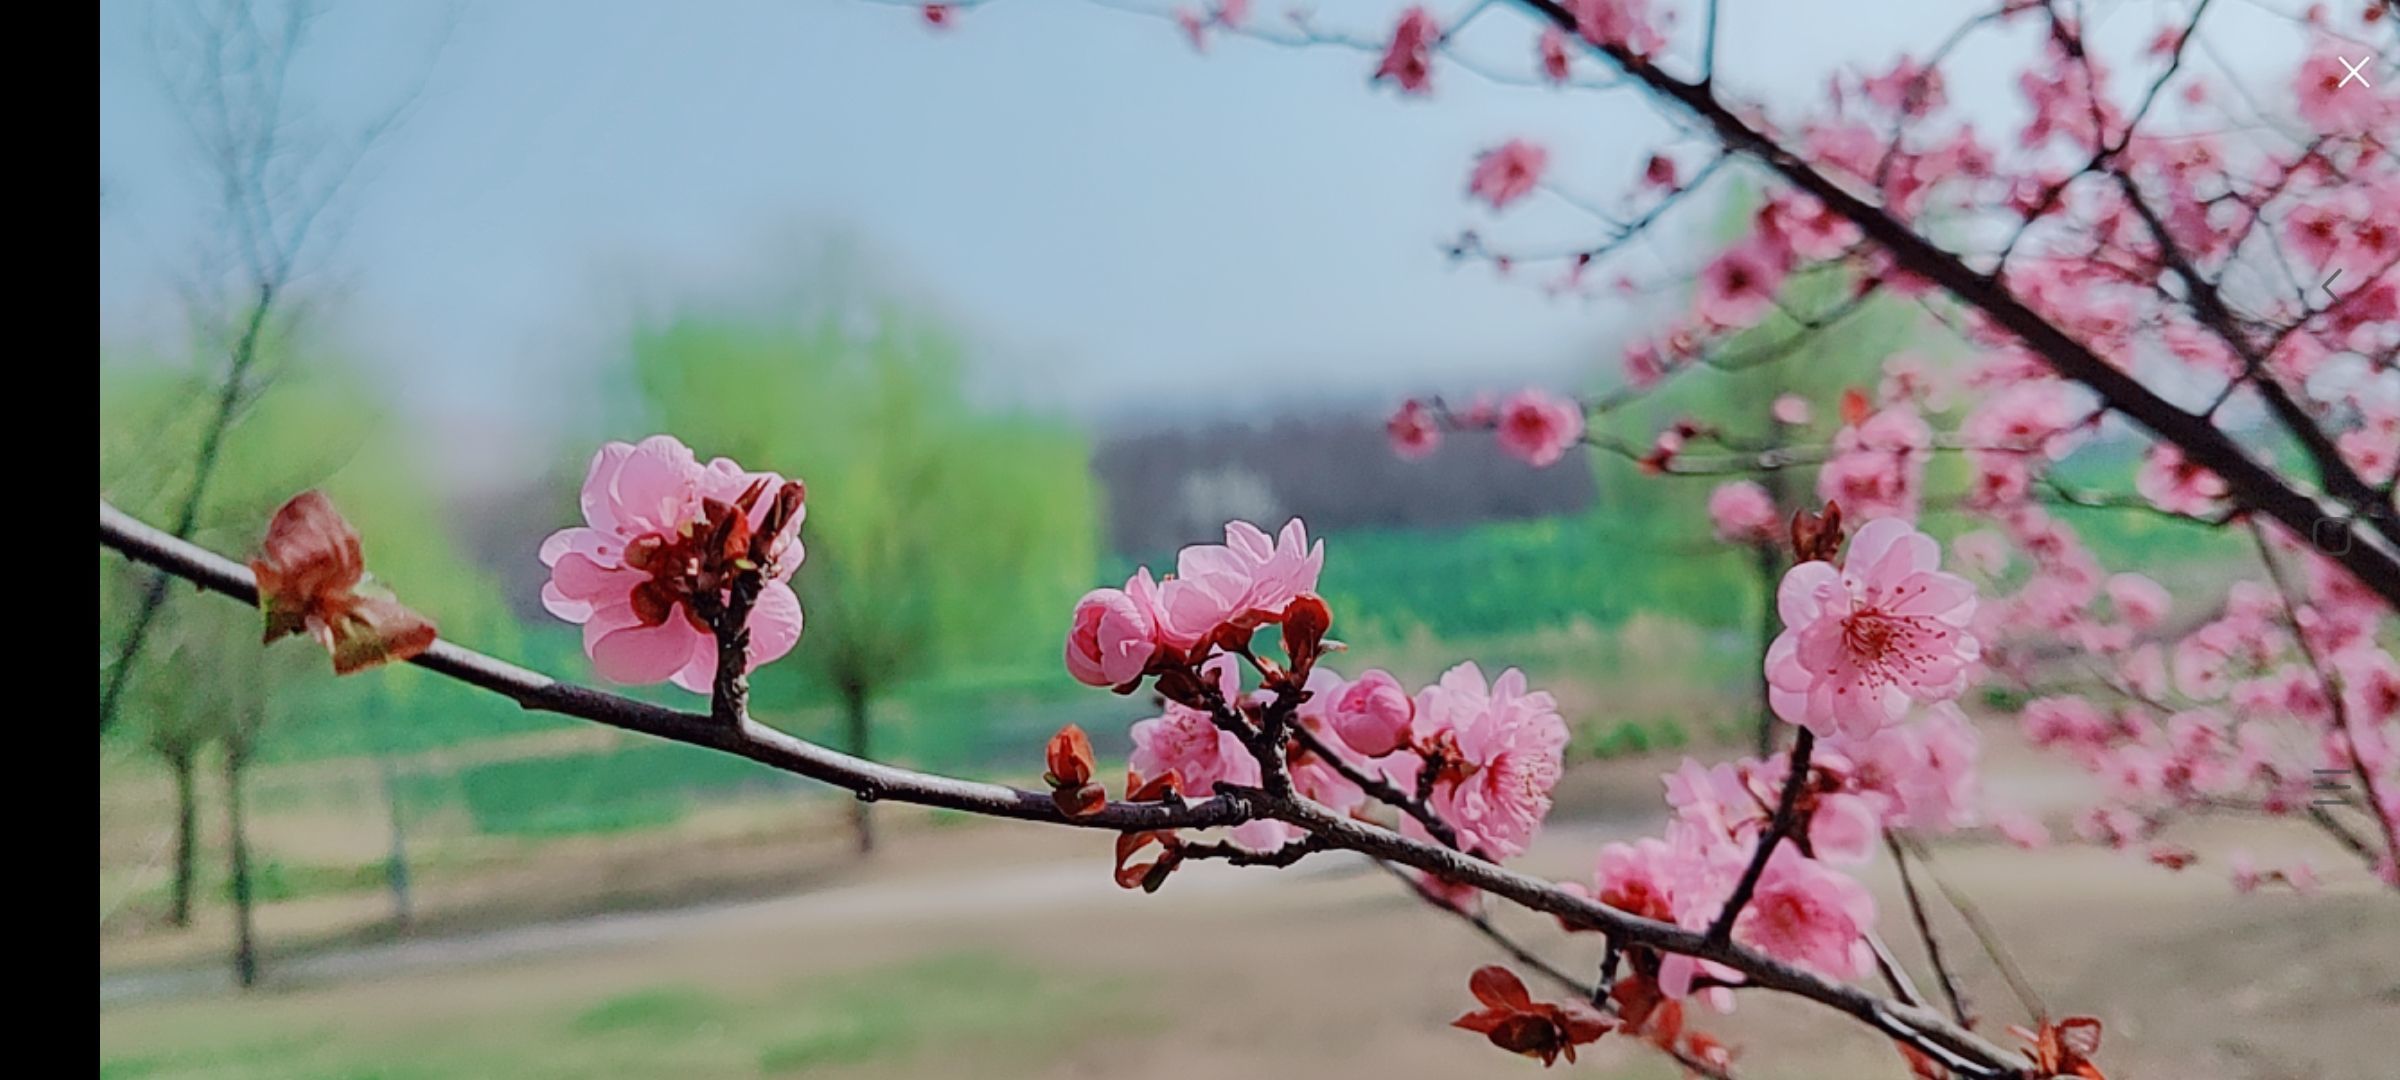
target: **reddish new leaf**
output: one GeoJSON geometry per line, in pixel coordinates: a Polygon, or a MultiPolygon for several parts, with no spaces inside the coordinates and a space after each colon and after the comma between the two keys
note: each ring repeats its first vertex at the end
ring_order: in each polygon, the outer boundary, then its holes
{"type": "Polygon", "coordinates": [[[1795,512],[1790,529],[1795,559],[1801,562],[1816,561],[1833,561],[1839,553],[1844,537],[1841,513],[1838,504],[1828,500],[1822,513],[1814,513],[1804,510],[1795,512]]]}
{"type": "Polygon", "coordinates": [[[1866,394],[1857,387],[1845,389],[1840,399],[1839,410],[1844,426],[1855,427],[1863,423],[1872,414],[1872,404],[1866,394]]]}
{"type": "Polygon", "coordinates": [[[1302,594],[1289,603],[1283,617],[1282,634],[1284,649],[1290,664],[1291,678],[1296,684],[1304,684],[1308,674],[1324,651],[1324,638],[1330,627],[1331,613],[1324,601],[1313,594],[1302,594]]]}
{"type": "Polygon", "coordinates": [[[1075,788],[1090,783],[1096,768],[1094,754],[1087,736],[1078,725],[1068,724],[1056,732],[1048,744],[1046,753],[1047,771],[1044,779],[1055,789],[1075,788]]]}
{"type": "Polygon", "coordinates": [[[331,655],[336,673],[345,675],[387,662],[404,661],[424,652],[436,638],[435,624],[401,603],[366,576],[359,534],[320,492],[310,490],[291,498],[272,518],[258,554],[249,564],[257,583],[264,624],[263,643],[302,632],[316,639],[331,655]]]}
{"type": "Polygon", "coordinates": [[[2090,1059],[2099,1050],[2102,1028],[2101,1021],[2091,1017],[2069,1017],[2054,1023],[2045,1021],[2038,1032],[2029,1032],[2021,1028],[2011,1028],[2013,1032],[2031,1044],[2037,1067],[2043,1077],[2071,1077],[2077,1080],[2107,1080],[2102,1072],[2090,1059]]]}
{"type": "Polygon", "coordinates": [[[1146,892],[1155,892],[1182,860],[1181,841],[1171,830],[1121,833],[1117,838],[1114,879],[1121,888],[1140,888],[1146,892]],[[1128,862],[1132,858],[1154,843],[1161,850],[1154,860],[1146,862],[1128,862]]]}
{"type": "Polygon", "coordinates": [[[1492,965],[1478,969],[1470,978],[1469,990],[1485,1008],[1462,1015],[1452,1025],[1484,1035],[1492,1044],[1513,1053],[1538,1058],[1548,1067],[1562,1056],[1571,1063],[1575,1060],[1575,1046],[1598,1040],[1614,1026],[1608,1018],[1576,1001],[1561,1005],[1533,1001],[1520,978],[1504,967],[1492,965]]]}

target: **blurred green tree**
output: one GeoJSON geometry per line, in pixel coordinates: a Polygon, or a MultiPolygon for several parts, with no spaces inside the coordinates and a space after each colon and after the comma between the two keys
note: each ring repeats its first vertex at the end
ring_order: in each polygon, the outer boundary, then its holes
{"type": "MultiPolygon", "coordinates": [[[[1095,571],[1096,507],[1086,439],[1068,426],[975,409],[966,398],[960,343],[927,315],[877,303],[848,318],[828,314],[807,327],[689,315],[638,335],[632,351],[639,388],[656,421],[707,457],[719,455],[802,479],[809,489],[804,562],[795,580],[807,616],[796,668],[840,705],[849,752],[871,757],[873,702],[904,680],[936,671],[1054,662],[1064,616],[1095,571]]],[[[790,702],[795,694],[770,673],[758,679],[752,703],[790,702]]],[[[871,808],[862,801],[853,813],[860,852],[875,846],[871,808]]]]}
{"type": "MultiPolygon", "coordinates": [[[[285,370],[226,428],[216,479],[194,520],[197,542],[239,556],[252,550],[274,510],[292,495],[314,486],[327,492],[361,531],[371,572],[436,620],[444,633],[512,650],[519,631],[489,578],[462,559],[433,488],[399,430],[384,421],[372,391],[346,366],[314,361],[303,370],[285,370]]],[[[286,733],[337,733],[346,750],[382,756],[410,744],[410,729],[429,714],[490,715],[501,708],[462,687],[403,668],[336,681],[321,654],[304,645],[286,645],[264,670],[202,638],[225,635],[255,654],[258,618],[208,619],[220,605],[171,593],[154,612],[156,644],[133,659],[121,724],[102,735],[156,758],[174,779],[178,804],[169,918],[189,919],[198,844],[197,767],[202,750],[213,743],[227,754],[228,795],[237,791],[241,771],[260,757],[274,757],[286,733]],[[224,710],[235,701],[251,701],[257,709],[239,724],[224,710]]],[[[153,450],[186,444],[215,419],[204,392],[211,375],[137,359],[102,364],[99,462],[102,496],[134,515],[154,522],[173,512],[190,488],[191,458],[153,450]]],[[[143,610],[150,575],[111,554],[102,553],[99,577],[102,663],[143,610]]],[[[387,804],[399,851],[399,785],[386,784],[387,804]]],[[[405,869],[393,867],[395,913],[406,910],[405,869]]]]}

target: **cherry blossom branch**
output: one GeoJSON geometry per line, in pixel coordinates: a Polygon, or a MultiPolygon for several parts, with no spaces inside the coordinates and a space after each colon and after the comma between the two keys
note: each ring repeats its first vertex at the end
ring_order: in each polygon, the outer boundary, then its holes
{"type": "MultiPolygon", "coordinates": [[[[1415,820],[1445,847],[1460,849],[1455,829],[1432,810],[1426,797],[1406,794],[1385,780],[1360,770],[1304,726],[1293,726],[1290,734],[1306,749],[1351,783],[1359,787],[1370,796],[1408,815],[1415,820]]],[[[1432,775],[1431,763],[1427,763],[1423,775],[1432,775]]]]}
{"type": "Polygon", "coordinates": [[[1375,860],[1374,865],[1393,877],[1426,904],[1449,913],[1468,925],[1519,963],[1581,999],[1592,1000],[1604,995],[1605,988],[1581,981],[1505,933],[1486,914],[1465,909],[1444,899],[1396,865],[1384,860],[1375,860]]]}
{"type": "Polygon", "coordinates": [[[2027,1012],[2037,1019],[2047,1017],[2047,1008],[2014,961],[2002,947],[1996,931],[1982,914],[1980,908],[1955,889],[1933,868],[1930,849],[1917,837],[1890,833],[1891,840],[1905,846],[1928,871],[1938,891],[1967,924],[1979,943],[2027,1012]]]}
{"type": "MultiPolygon", "coordinates": [[[[419,666],[513,700],[528,710],[552,713],[741,756],[778,769],[831,784],[869,801],[886,799],[991,816],[1116,831],[1221,827],[1256,819],[1260,811],[1244,796],[1220,796],[1190,803],[1112,802],[1093,815],[1069,818],[1046,793],[930,775],[870,762],[828,749],[747,719],[729,726],[710,715],[687,712],[563,682],[446,641],[438,641],[411,662],[419,666]]],[[[252,605],[257,602],[256,583],[248,568],[137,520],[102,500],[98,535],[103,546],[204,588],[252,605]]]]}
{"type": "MultiPolygon", "coordinates": [[[[1710,128],[1725,146],[1752,158],[1856,226],[1906,270],[1938,286],[2014,336],[2057,373],[2094,391],[2102,400],[2222,479],[2237,502],[2273,517],[2298,534],[2309,535],[2327,515],[2319,504],[2244,450],[2225,431],[2170,402],[2075,339],[2012,292],[1997,275],[1979,272],[1882,208],[1868,202],[1748,122],[1717,98],[1710,86],[1676,79],[1619,44],[1591,41],[1576,35],[1587,51],[1604,59],[1658,96],[1676,104],[1710,128]]],[[[2363,542],[2331,555],[2386,601],[2400,608],[2400,554],[2363,542]]],[[[1514,0],[1537,17],[1573,35],[1579,29],[1575,11],[1555,0],[1514,0]]]]}
{"type": "Polygon", "coordinates": [[[1707,939],[1713,942],[1729,941],[1736,920],[1751,898],[1775,848],[1796,825],[1799,799],[1807,784],[1815,738],[1813,731],[1802,726],[1795,737],[1777,807],[1747,866],[1720,913],[1707,929],[1707,939]]]}
{"type": "Polygon", "coordinates": [[[2385,856],[2394,868],[2392,887],[2400,890],[2400,833],[2384,809],[2388,805],[2378,788],[2374,770],[2367,768],[2359,753],[2357,732],[2353,729],[2343,687],[2319,654],[2299,616],[2296,594],[2272,550],[2264,527],[2252,521],[2250,530],[2266,570],[2276,587],[2283,617],[2300,651],[2325,694],[2333,713],[2334,727],[2342,733],[2349,769],[2362,785],[2369,816],[2375,821],[2385,842],[2385,856]]]}
{"type": "MultiPolygon", "coordinates": [[[[1586,983],[1561,969],[1499,928],[1487,914],[1462,908],[1442,898],[1389,862],[1377,860],[1373,864],[1405,885],[1422,901],[1459,919],[1514,960],[1565,991],[1614,1013],[1614,1005],[1607,1000],[1609,974],[1605,973],[1600,983],[1586,983]]],[[[1672,1058],[1691,1074],[1709,1080],[1735,1080],[1735,1075],[1730,1069],[1699,1058],[1678,1045],[1668,1045],[1652,1039],[1647,1045],[1672,1058]]]]}
{"type": "MultiPolygon", "coordinates": [[[[410,663],[509,698],[527,709],[564,715],[727,753],[843,788],[864,800],[891,800],[989,816],[1127,833],[1224,827],[1262,819],[1281,821],[1315,837],[1323,850],[1348,850],[1400,864],[1488,893],[1619,941],[1708,960],[1743,974],[1747,985],[1798,995],[1834,1009],[1976,1077],[2026,1077],[2027,1061],[1927,1010],[1877,996],[1743,946],[1660,921],[1634,916],[1547,881],[1339,815],[1304,797],[1222,786],[1214,796],[1197,802],[1107,802],[1089,814],[1070,816],[1046,793],[921,773],[843,755],[745,718],[736,724],[565,683],[446,641],[437,641],[410,663]]],[[[98,535],[102,546],[237,600],[257,604],[257,582],[246,567],[138,521],[102,500],[98,535]]]]}
{"type": "Polygon", "coordinates": [[[2371,866],[2378,862],[2382,857],[2365,838],[2360,836],[2323,807],[2313,803],[2306,808],[2308,818],[2326,832],[2338,843],[2371,866]]]}
{"type": "Polygon", "coordinates": [[[1178,849],[1184,859],[1216,859],[1238,867],[1258,866],[1280,868],[1291,866],[1307,856],[1330,849],[1328,843],[1320,836],[1312,834],[1265,852],[1257,851],[1227,842],[1185,843],[1178,849]]]}

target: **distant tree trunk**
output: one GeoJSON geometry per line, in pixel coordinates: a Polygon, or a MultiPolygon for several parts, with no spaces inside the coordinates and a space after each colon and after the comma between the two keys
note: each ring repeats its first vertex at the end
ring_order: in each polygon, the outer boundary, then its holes
{"type": "MultiPolygon", "coordinates": [[[[1776,598],[1783,568],[1779,537],[1771,537],[1754,544],[1755,566],[1761,591],[1759,621],[1759,687],[1756,753],[1763,760],[1775,752],[1778,719],[1773,712],[1770,697],[1771,688],[1765,673],[1765,657],[1781,628],[1776,598]]],[[[1788,469],[1764,470],[1762,482],[1778,515],[1790,515],[1794,501],[1788,469]]],[[[1770,451],[1782,448],[1786,443],[1784,425],[1773,417],[1771,403],[1765,425],[1767,445],[1770,451]]]]}
{"type": "Polygon", "coordinates": [[[243,750],[229,745],[226,752],[225,767],[226,802],[230,836],[229,843],[232,895],[236,920],[236,935],[233,959],[234,972],[239,985],[246,989],[256,985],[259,975],[253,916],[253,882],[243,803],[243,773],[246,766],[246,755],[243,750]]]}
{"type": "Polygon", "coordinates": [[[405,927],[412,923],[413,911],[403,809],[394,765],[388,756],[377,754],[376,759],[381,790],[386,804],[389,824],[390,844],[387,856],[386,874],[393,901],[393,921],[396,926],[405,927]]]}
{"type": "MultiPolygon", "coordinates": [[[[847,725],[848,752],[863,759],[870,759],[870,691],[862,681],[845,681],[841,689],[847,725]]],[[[858,853],[862,856],[871,855],[875,848],[875,837],[872,801],[861,798],[853,800],[852,819],[858,853]]]]}
{"type": "Polygon", "coordinates": [[[170,923],[177,927],[189,927],[192,909],[198,843],[197,754],[196,750],[168,756],[168,761],[175,783],[177,806],[175,849],[171,893],[170,923]]]}
{"type": "Polygon", "coordinates": [[[1780,579],[1781,561],[1773,542],[1762,541],[1753,544],[1756,571],[1761,589],[1758,629],[1759,671],[1758,717],[1756,735],[1756,753],[1762,760],[1774,754],[1777,731],[1777,719],[1770,702],[1771,685],[1766,674],[1765,656],[1781,629],[1776,597],[1780,579]]]}

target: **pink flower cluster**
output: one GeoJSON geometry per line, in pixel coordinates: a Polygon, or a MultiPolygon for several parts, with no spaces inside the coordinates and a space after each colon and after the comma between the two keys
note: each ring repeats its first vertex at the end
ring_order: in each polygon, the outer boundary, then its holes
{"type": "Polygon", "coordinates": [[[1386,433],[1396,454],[1405,459],[1422,459],[1438,448],[1444,428],[1491,429],[1501,450],[1537,468],[1555,464],[1581,441],[1585,433],[1584,407],[1576,400],[1528,386],[1496,404],[1485,397],[1459,412],[1445,412],[1416,399],[1404,402],[1386,422],[1386,433]]]}
{"type": "MultiPolygon", "coordinates": [[[[1433,769],[1430,808],[1455,833],[1462,848],[1496,859],[1516,856],[1533,839],[1550,807],[1550,794],[1561,773],[1568,731],[1549,694],[1528,690],[1523,674],[1511,668],[1488,684],[1477,666],[1461,663],[1412,697],[1389,673],[1376,668],[1349,682],[1322,665],[1313,669],[1297,721],[1320,736],[1353,770],[1413,791],[1423,770],[1433,769]]],[[[1171,703],[1164,715],[1134,724],[1131,769],[1143,781],[1175,771],[1191,794],[1206,794],[1217,782],[1256,786],[1259,766],[1237,738],[1201,710],[1171,703]]],[[[1329,764],[1304,753],[1292,758],[1294,786],[1300,793],[1343,813],[1366,805],[1366,793],[1329,764]]],[[[1231,656],[1218,656],[1205,667],[1229,701],[1245,701],[1231,656]]],[[[1295,835],[1284,825],[1255,823],[1234,834],[1238,842],[1269,848],[1295,835]]],[[[1402,829],[1423,840],[1423,827],[1404,817],[1402,829]]],[[[1245,696],[1263,704],[1267,691],[1245,696]]]]}
{"type": "MultiPolygon", "coordinates": [[[[1937,702],[1915,721],[1876,706],[1864,724],[1825,725],[1794,807],[1798,828],[1766,861],[1752,897],[1733,924],[1734,939],[1783,960],[1843,979],[1870,971],[1871,953],[1865,937],[1875,918],[1874,898],[1846,869],[1871,861],[1886,828],[1939,833],[1982,821],[1977,779],[1980,743],[1961,711],[1937,702]]],[[[1719,918],[1773,820],[1792,763],[1786,756],[1705,766],[1691,759],[1665,778],[1665,798],[1673,813],[1664,838],[1606,844],[1599,855],[1594,897],[1629,913],[1703,930],[1719,918]]],[[[1846,619],[1925,618],[1952,630],[1975,598],[1932,570],[1931,540],[1898,521],[1870,522],[1853,540],[1842,571],[1822,562],[1804,563],[1787,576],[1786,639],[1805,638],[1812,653],[1825,650],[1820,637],[1832,632],[1843,644],[1879,633],[1862,624],[1843,630],[1846,619]]],[[[1721,984],[1739,981],[1732,970],[1681,956],[1657,958],[1658,990],[1673,998],[1688,996],[1702,975],[1721,984]]],[[[1958,659],[1955,641],[1946,650],[1927,650],[1927,665],[1958,659]]],[[[1847,657],[1824,664],[1838,671],[1857,666],[1860,658],[1847,657]]],[[[1730,995],[1717,990],[1707,995],[1719,1008],[1730,1008],[1730,995]]]]}
{"type": "Polygon", "coordinates": [[[1469,190],[1473,195],[1485,199],[1496,211],[1532,192],[1539,182],[1548,160],[1548,152],[1540,146],[1522,139],[1513,139],[1480,156],[1470,178],[1469,190]]]}
{"type": "Polygon", "coordinates": [[[1903,404],[1888,406],[1837,432],[1833,444],[1833,455],[1818,472],[1818,496],[1838,504],[1856,518],[1887,517],[1914,519],[1918,513],[1925,469],[1931,457],[1932,430],[1912,406],[1903,404]]]}
{"type": "Polygon", "coordinates": [[[1712,491],[1707,508],[1717,538],[1730,543],[1749,544],[1774,541],[1781,533],[1782,517],[1766,489],[1754,481],[1743,480],[1722,484],[1712,491]]]}
{"type": "Polygon", "coordinates": [[[769,553],[765,580],[749,613],[748,667],[754,669],[791,651],[802,631],[802,608],[788,581],[803,557],[797,534],[805,513],[795,498],[787,512],[763,495],[798,489],[776,474],[749,472],[725,457],[701,464],[691,449],[671,436],[657,434],[637,444],[607,442],[593,458],[581,490],[584,525],[558,531],[542,543],[539,556],[552,574],[542,591],[542,603],[554,616],[582,626],[584,648],[602,677],[628,685],[668,681],[693,692],[709,693],[718,665],[714,633],[695,604],[720,595],[721,553],[706,548],[732,532],[773,528],[750,549],[769,553]]]}
{"type": "MultiPolygon", "coordinates": [[[[1475,664],[1461,664],[1412,696],[1388,671],[1370,670],[1348,681],[1317,661],[1316,642],[1329,615],[1312,593],[1323,561],[1322,543],[1310,547],[1303,524],[1295,519],[1275,539],[1245,522],[1229,523],[1223,545],[1195,545],[1179,553],[1176,573],[1157,582],[1143,569],[1122,589],[1097,589],[1078,603],[1066,641],[1065,664],[1078,681],[1128,692],[1153,675],[1169,698],[1164,714],[1133,725],[1130,766],[1137,789],[1173,775],[1179,794],[1206,795],[1222,784],[1254,788],[1263,778],[1258,750],[1249,744],[1256,721],[1292,688],[1248,652],[1251,629],[1282,622],[1289,652],[1304,609],[1312,613],[1292,670],[1306,672],[1305,693],[1289,720],[1315,739],[1295,739],[1283,750],[1295,790],[1339,812],[1361,812],[1369,799],[1358,778],[1376,778],[1413,794],[1425,777],[1426,809],[1449,828],[1462,848],[1497,859],[1522,853],[1549,810],[1569,733],[1550,695],[1529,690],[1522,672],[1511,669],[1488,683],[1475,664]],[[1244,660],[1261,670],[1265,684],[1245,692],[1240,674],[1244,660]]],[[[1235,842],[1263,850],[1295,837],[1289,825],[1261,820],[1236,829],[1235,842]]],[[[1403,817],[1401,826],[1424,838],[1422,824],[1403,817]]]]}
{"type": "MultiPolygon", "coordinates": [[[[2029,507],[2002,516],[2009,537],[2031,556],[2033,571],[2013,595],[2002,596],[1978,618],[1978,633],[1994,643],[2000,669],[2027,679],[2009,654],[2017,641],[2067,641],[2108,684],[2102,692],[2038,696],[2023,708],[2019,720],[2027,741],[2073,760],[2100,781],[2101,797],[2076,817],[2075,832],[2088,841],[2138,852],[2181,816],[2228,804],[2251,805],[2271,814],[2298,815],[2309,811],[2317,776],[2366,774],[2380,803],[2358,791],[2357,808],[2400,825],[2400,665],[2378,637],[2391,618],[2379,599],[2305,543],[2270,532],[2277,558],[2299,560],[2310,590],[2294,604],[2262,581],[2236,581],[2213,614],[2196,623],[2176,626],[2174,597],[2157,582],[2138,574],[2104,575],[2071,528],[2029,507]]],[[[2375,859],[2377,872],[2393,880],[2390,856],[2375,859]]],[[[2193,854],[2169,861],[2187,865],[2202,858],[2193,854]]]]}
{"type": "Polygon", "coordinates": [[[1159,653],[1188,654],[1211,640],[1223,628],[1249,629],[1279,621],[1292,600],[1314,591],[1323,560],[1323,542],[1310,547],[1304,523],[1294,518],[1273,538],[1247,522],[1228,523],[1223,545],[1193,545],[1180,552],[1175,573],[1163,581],[1154,581],[1146,567],[1136,572],[1123,589],[1097,589],[1077,603],[1065,648],[1065,663],[1075,679],[1094,686],[1122,686],[1140,678],[1159,653]]]}

